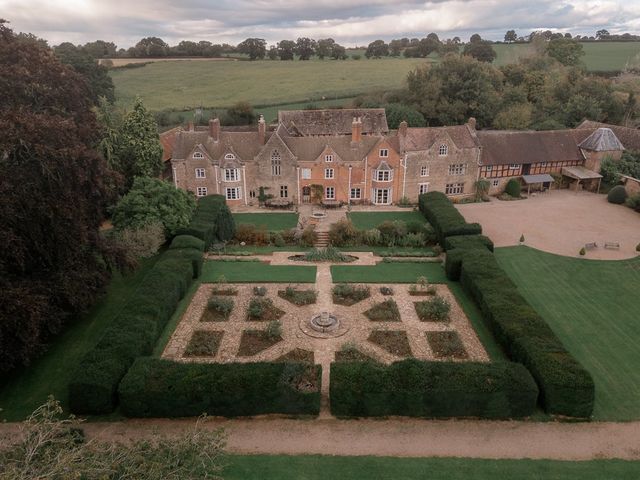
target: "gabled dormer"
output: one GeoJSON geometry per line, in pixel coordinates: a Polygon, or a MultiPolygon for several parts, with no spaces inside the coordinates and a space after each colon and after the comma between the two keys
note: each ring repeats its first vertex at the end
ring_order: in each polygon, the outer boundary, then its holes
{"type": "Polygon", "coordinates": [[[211,162],[211,158],[208,153],[205,147],[201,144],[197,144],[187,156],[185,160],[202,161],[207,161],[211,162]]]}
{"type": "Polygon", "coordinates": [[[326,144],[321,153],[313,162],[317,165],[325,165],[329,166],[343,163],[342,159],[333,148],[326,144]]]}

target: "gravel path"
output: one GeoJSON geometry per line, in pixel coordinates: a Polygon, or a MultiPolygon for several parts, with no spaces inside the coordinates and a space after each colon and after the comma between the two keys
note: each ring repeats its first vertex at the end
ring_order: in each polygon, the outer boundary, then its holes
{"type": "MultiPolygon", "coordinates": [[[[640,460],[640,423],[557,423],[467,421],[463,420],[437,421],[413,419],[363,420],[300,420],[264,417],[260,418],[223,420],[213,419],[207,424],[209,428],[224,427],[228,434],[228,449],[229,453],[254,454],[287,454],[291,455],[316,454],[351,456],[365,455],[405,457],[424,457],[429,456],[507,459],[529,458],[534,459],[580,460],[611,458],[640,460]]],[[[128,420],[120,422],[89,423],[82,425],[88,436],[105,440],[122,440],[147,437],[156,431],[170,436],[194,425],[194,419],[167,420],[153,419],[149,420],[128,420]]],[[[19,424],[0,424],[0,442],[15,440],[19,424]]]]}

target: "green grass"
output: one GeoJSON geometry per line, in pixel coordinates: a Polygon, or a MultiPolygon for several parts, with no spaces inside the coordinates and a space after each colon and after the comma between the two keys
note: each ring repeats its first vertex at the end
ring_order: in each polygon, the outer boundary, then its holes
{"type": "Polygon", "coordinates": [[[205,261],[201,278],[202,283],[216,283],[222,274],[229,283],[315,283],[316,273],[316,266],[297,266],[279,265],[273,266],[259,262],[231,262],[205,261]]]}
{"type": "Polygon", "coordinates": [[[298,213],[234,213],[233,217],[236,224],[242,223],[255,225],[257,227],[263,227],[270,231],[287,230],[297,227],[298,217],[298,213]]]}
{"type": "Polygon", "coordinates": [[[640,419],[640,349],[637,344],[640,337],[640,296],[637,291],[640,284],[640,258],[623,261],[600,261],[558,256],[522,246],[496,249],[496,255],[499,262],[516,284],[523,295],[550,325],[568,349],[586,368],[593,376],[596,388],[594,418],[598,420],[623,421],[640,419]]]}
{"type": "Polygon", "coordinates": [[[95,346],[112,319],[117,315],[126,304],[130,296],[156,261],[157,257],[143,261],[136,272],[126,276],[115,274],[109,286],[106,294],[90,311],[69,327],[59,336],[53,340],[51,345],[45,354],[34,361],[32,365],[16,373],[0,393],[0,418],[9,421],[22,420],[40,405],[44,403],[48,395],[54,395],[66,410],[68,403],[68,393],[67,388],[73,372],[86,352],[95,346]]]}
{"type": "Polygon", "coordinates": [[[425,219],[421,212],[410,210],[408,211],[393,211],[371,212],[352,212],[348,213],[348,216],[351,220],[354,226],[358,229],[371,229],[375,228],[382,223],[388,221],[400,220],[406,222],[416,222],[425,223],[425,219]]]}
{"type": "Polygon", "coordinates": [[[315,456],[255,455],[232,455],[227,458],[228,466],[223,473],[225,480],[323,480],[327,479],[356,480],[366,479],[375,480],[407,480],[411,479],[446,480],[496,480],[500,479],[519,480],[570,480],[635,479],[640,475],[640,462],[617,460],[598,460],[574,462],[545,460],[494,460],[459,458],[414,458],[315,456]]]}
{"type": "Polygon", "coordinates": [[[445,283],[447,281],[444,270],[439,262],[405,263],[386,263],[382,262],[374,266],[360,266],[334,265],[330,267],[332,278],[334,283],[415,283],[418,276],[425,276],[430,283],[445,283]]]}

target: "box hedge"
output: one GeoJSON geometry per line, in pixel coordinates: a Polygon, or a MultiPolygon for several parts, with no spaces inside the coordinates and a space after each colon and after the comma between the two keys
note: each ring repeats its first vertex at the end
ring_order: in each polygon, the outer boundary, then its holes
{"type": "Polygon", "coordinates": [[[494,419],[519,418],[529,416],[534,412],[538,395],[538,389],[535,382],[525,367],[520,364],[511,362],[476,363],[470,362],[427,362],[410,359],[387,365],[371,362],[357,362],[331,363],[330,400],[332,414],[342,417],[386,416],[393,415],[434,418],[447,417],[472,417],[494,419]]]}
{"type": "Polygon", "coordinates": [[[198,206],[189,226],[179,231],[179,236],[186,235],[196,237],[204,242],[204,248],[206,249],[215,241],[221,240],[226,241],[233,237],[235,230],[235,224],[232,216],[225,199],[222,195],[209,195],[198,200],[198,206]]]}
{"type": "Polygon", "coordinates": [[[211,364],[183,363],[148,357],[138,357],[120,384],[119,391],[120,408],[125,415],[131,417],[176,417],[197,416],[203,414],[232,417],[273,413],[303,415],[318,415],[320,408],[321,366],[293,363],[249,363],[211,364]]]}
{"type": "Polygon", "coordinates": [[[202,253],[204,250],[204,244],[203,240],[193,236],[189,235],[177,235],[172,241],[169,248],[172,249],[184,249],[184,248],[200,250],[202,253]]]}
{"type": "Polygon", "coordinates": [[[202,252],[192,248],[183,249],[170,249],[163,254],[143,280],[120,313],[114,319],[94,349],[85,356],[76,370],[69,385],[69,399],[71,412],[82,414],[104,414],[114,410],[117,402],[117,386],[137,356],[150,354],[158,338],[177,307],[179,301],[185,294],[198,270],[197,264],[202,262],[202,252]]]}
{"type": "Polygon", "coordinates": [[[445,239],[443,247],[446,251],[458,248],[474,249],[477,248],[485,248],[492,252],[494,251],[494,245],[492,240],[488,236],[477,234],[472,235],[468,235],[450,236],[445,239]]]}
{"type": "Polygon", "coordinates": [[[445,242],[446,237],[461,235],[478,235],[482,233],[482,229],[480,225],[476,223],[467,223],[463,216],[459,212],[444,193],[440,192],[430,192],[419,195],[419,209],[427,219],[434,229],[439,242],[442,247],[446,249],[445,242]]]}
{"type": "Polygon", "coordinates": [[[479,249],[473,250],[456,249],[452,251],[461,261],[460,282],[477,302],[494,335],[512,360],[524,364],[535,378],[540,390],[542,405],[548,413],[577,417],[588,417],[592,414],[595,395],[595,389],[592,377],[566,349],[550,327],[519,293],[517,288],[498,264],[493,254],[486,250],[479,249]]]}

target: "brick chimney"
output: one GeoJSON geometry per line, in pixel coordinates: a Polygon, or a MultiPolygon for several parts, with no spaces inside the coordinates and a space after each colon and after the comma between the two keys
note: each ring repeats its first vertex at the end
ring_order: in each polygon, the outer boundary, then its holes
{"type": "Polygon", "coordinates": [[[408,125],[405,119],[399,125],[398,132],[400,136],[405,137],[407,134],[408,125]]]}
{"type": "Polygon", "coordinates": [[[210,119],[209,122],[209,135],[216,143],[219,141],[220,127],[220,122],[218,118],[214,118],[216,119],[210,119]]]}
{"type": "Polygon", "coordinates": [[[362,140],[362,122],[360,117],[354,117],[352,123],[352,143],[360,143],[362,140]]]}
{"type": "Polygon", "coordinates": [[[467,123],[472,130],[476,130],[476,121],[475,117],[470,117],[467,123]]]}
{"type": "Polygon", "coordinates": [[[266,124],[263,115],[260,115],[259,118],[258,123],[258,127],[259,141],[261,145],[265,145],[266,133],[266,124]]]}
{"type": "Polygon", "coordinates": [[[189,121],[188,124],[188,131],[194,131],[194,123],[193,121],[189,121]]]}

